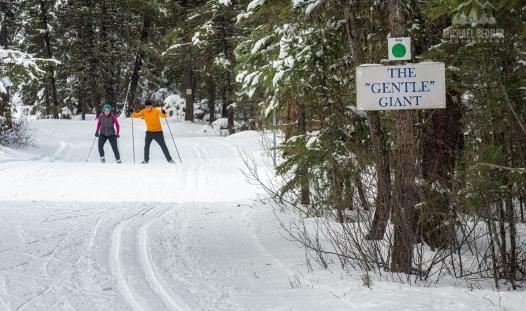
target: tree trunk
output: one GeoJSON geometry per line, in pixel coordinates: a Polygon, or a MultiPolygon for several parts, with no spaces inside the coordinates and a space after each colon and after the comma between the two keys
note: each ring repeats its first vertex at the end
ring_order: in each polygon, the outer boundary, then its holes
{"type": "Polygon", "coordinates": [[[213,76],[208,76],[207,79],[208,99],[209,120],[209,124],[210,124],[215,121],[215,109],[216,91],[216,87],[215,82],[213,76]]]}
{"type": "Polygon", "coordinates": [[[121,80],[122,82],[121,75],[121,65],[119,64],[120,65],[113,69],[115,70],[114,74],[114,83],[115,81],[114,89],[114,93],[115,97],[114,100],[116,101],[112,102],[116,105],[119,100],[119,96],[121,89],[121,80]]]}
{"type": "MultiPolygon", "coordinates": [[[[353,182],[352,184],[353,179],[349,177],[348,177],[344,179],[344,186],[343,184],[344,190],[344,194],[343,198],[344,198],[345,207],[350,208],[348,209],[353,210],[354,204],[354,189],[353,182]]],[[[360,189],[362,185],[361,185],[356,184],[356,188],[358,188],[358,192],[363,194],[363,189],[360,189]]],[[[361,195],[360,198],[361,200],[361,195]]]]}
{"type": "Polygon", "coordinates": [[[499,239],[496,236],[497,234],[493,217],[491,210],[491,206],[486,206],[485,208],[486,210],[487,226],[489,230],[490,243],[490,247],[492,267],[493,278],[494,278],[496,288],[499,289],[499,280],[497,262],[497,257],[496,252],[495,241],[499,239]]]}
{"type": "MultiPolygon", "coordinates": [[[[396,139],[395,160],[395,176],[393,208],[394,232],[393,252],[391,266],[392,271],[397,272],[412,273],[413,249],[416,240],[415,233],[415,206],[417,202],[416,176],[416,157],[413,112],[412,110],[403,110],[396,112],[396,118],[395,135],[396,139]]],[[[399,0],[389,0],[389,24],[392,37],[404,36],[407,34],[406,25],[406,20],[404,10],[399,0]]]]}
{"type": "Polygon", "coordinates": [[[0,93],[0,114],[4,119],[5,123],[1,124],[0,125],[5,128],[10,129],[12,128],[12,121],[10,101],[9,91],[9,89],[7,93],[0,93]]]}
{"type": "MultiPolygon", "coordinates": [[[[506,264],[507,264],[506,270],[508,279],[514,290],[516,289],[515,280],[517,276],[518,265],[517,256],[518,251],[517,248],[517,228],[516,223],[517,219],[515,213],[514,199],[514,195],[512,192],[514,188],[514,182],[510,180],[508,176],[504,175],[503,183],[507,189],[504,194],[503,200],[505,205],[505,217],[504,221],[507,227],[509,242],[509,251],[505,247],[505,252],[507,256],[506,264]]],[[[503,139],[506,161],[506,165],[514,168],[517,163],[514,162],[513,151],[513,137],[522,137],[521,132],[515,125],[509,132],[505,134],[505,138],[503,139]]]]}
{"type": "Polygon", "coordinates": [[[87,97],[85,93],[84,92],[84,81],[83,81],[80,88],[81,90],[79,94],[79,100],[81,101],[81,105],[80,106],[82,113],[82,120],[85,120],[86,118],[86,114],[87,106],[86,101],[87,101],[86,97],[87,97]]]}
{"type": "Polygon", "coordinates": [[[187,69],[186,67],[185,92],[186,99],[185,116],[185,121],[189,121],[193,122],[194,120],[194,99],[195,93],[193,80],[194,78],[193,68],[192,64],[188,64],[187,69]]]}
{"type": "Polygon", "coordinates": [[[395,163],[395,177],[393,214],[394,226],[394,239],[391,269],[396,272],[412,273],[413,246],[416,240],[415,233],[416,222],[415,219],[415,206],[417,202],[417,196],[415,180],[416,176],[416,164],[415,147],[413,127],[413,111],[397,111],[395,132],[396,136],[395,163]]]}
{"type": "Polygon", "coordinates": [[[502,265],[502,271],[507,278],[508,266],[507,257],[507,251],[506,228],[506,214],[504,208],[504,204],[502,196],[498,201],[496,205],[497,206],[498,218],[499,232],[500,240],[498,244],[500,248],[500,253],[502,265]]]}
{"type": "Polygon", "coordinates": [[[151,18],[148,13],[145,13],[143,17],[143,23],[141,31],[138,50],[136,54],[133,70],[129,86],[128,93],[126,100],[126,115],[129,116],[131,111],[135,108],[133,104],[134,104],[139,80],[139,76],[143,63],[142,59],[144,55],[142,47],[147,42],[149,34],[151,23],[151,18]]]}
{"type": "MultiPolygon", "coordinates": [[[[299,165],[297,174],[302,177],[300,189],[300,200],[301,204],[306,205],[310,204],[310,193],[309,180],[306,173],[307,173],[306,168],[299,165]]],[[[298,105],[298,131],[300,135],[306,133],[306,116],[304,104],[300,103],[298,105]]]]}
{"type": "Polygon", "coordinates": [[[99,108],[99,100],[100,98],[99,93],[98,70],[99,62],[98,64],[94,27],[94,22],[93,13],[95,6],[92,0],[86,0],[85,3],[86,7],[85,28],[85,37],[87,48],[87,65],[86,80],[89,87],[87,91],[89,100],[88,104],[90,109],[99,108]]]}
{"type": "MultiPolygon", "coordinates": [[[[0,114],[5,120],[5,124],[2,125],[7,128],[12,128],[12,123],[10,102],[10,97],[8,93],[0,93],[0,114]]],[[[8,30],[7,23],[4,19],[4,22],[0,26],[0,48],[4,48],[7,49],[9,44],[9,35],[8,30]]]]}
{"type": "Polygon", "coordinates": [[[115,39],[108,35],[108,22],[113,21],[108,12],[108,7],[107,0],[102,0],[100,3],[99,33],[101,49],[100,55],[103,60],[101,63],[102,79],[105,103],[109,103],[115,106],[117,99],[117,75],[114,75],[114,71],[117,71],[117,74],[119,73],[119,64],[115,62],[115,58],[112,50],[116,44],[115,39]],[[115,70],[116,66],[118,70],[115,70]]]}
{"type": "Polygon", "coordinates": [[[520,209],[521,221],[523,223],[525,222],[524,211],[525,204],[524,201],[522,194],[521,194],[519,198],[520,209]]]}
{"type": "Polygon", "coordinates": [[[7,50],[9,38],[8,31],[7,22],[6,24],[5,20],[3,24],[0,24],[0,47],[6,48],[7,50]]]}
{"type": "Polygon", "coordinates": [[[229,68],[225,68],[224,73],[224,84],[222,98],[223,102],[222,117],[224,118],[228,118],[228,127],[231,132],[234,127],[234,111],[233,107],[230,107],[233,88],[232,85],[232,78],[231,74],[232,72],[231,68],[233,68],[235,59],[231,48],[228,42],[228,39],[231,34],[231,21],[226,19],[224,16],[221,16],[221,33],[222,51],[224,56],[230,63],[229,68]]]}
{"type": "Polygon", "coordinates": [[[516,220],[513,203],[513,199],[512,195],[509,191],[506,195],[506,219],[509,226],[509,230],[510,248],[509,255],[508,268],[509,280],[514,290],[516,289],[515,280],[516,277],[518,264],[517,259],[517,235],[516,220]]]}
{"type": "Polygon", "coordinates": [[[230,100],[232,93],[232,84],[231,73],[227,71],[225,79],[225,88],[223,98],[223,108],[226,113],[226,117],[228,118],[228,127],[231,132],[234,128],[234,110],[232,106],[231,108],[231,100],[230,100]]]}
{"type": "Polygon", "coordinates": [[[372,144],[375,158],[377,181],[377,196],[375,200],[375,212],[369,233],[368,232],[367,238],[371,240],[379,240],[383,239],[390,215],[391,205],[391,182],[389,156],[389,152],[387,148],[386,135],[381,124],[380,116],[378,112],[374,111],[375,112],[367,112],[367,116],[372,144]]]}
{"type": "MultiPolygon", "coordinates": [[[[355,186],[360,200],[361,206],[363,210],[370,210],[370,205],[366,197],[362,180],[361,172],[354,177],[355,186]]],[[[390,215],[385,215],[385,220],[387,224],[388,216],[390,215]]],[[[349,178],[349,185],[351,181],[349,178]]],[[[378,238],[382,240],[382,237],[378,238]]]]}
{"type": "MultiPolygon", "coordinates": [[[[51,46],[51,42],[48,24],[48,10],[47,6],[46,1],[40,0],[40,6],[41,28],[44,36],[43,39],[44,46],[43,47],[44,53],[44,57],[48,59],[52,59],[53,55],[51,46]]],[[[53,65],[45,65],[47,74],[46,83],[47,81],[46,90],[47,96],[49,96],[52,103],[52,114],[55,119],[59,117],[59,107],[57,95],[56,84],[54,73],[53,65]]],[[[49,114],[49,111],[45,112],[49,114]]]]}
{"type": "Polygon", "coordinates": [[[422,135],[422,176],[427,183],[426,198],[426,205],[419,214],[417,227],[421,230],[424,241],[433,248],[443,248],[455,242],[453,222],[449,218],[450,212],[449,208],[456,206],[455,202],[450,202],[449,195],[452,188],[456,162],[460,157],[463,146],[463,134],[461,122],[461,112],[459,108],[459,93],[447,93],[447,109],[434,110],[428,113],[429,116],[422,135]]]}
{"type": "MultiPolygon", "coordinates": [[[[384,236],[390,214],[391,190],[391,180],[390,173],[389,154],[386,142],[386,136],[382,126],[379,112],[370,110],[367,114],[368,125],[374,153],[376,167],[377,185],[378,192],[375,202],[375,214],[367,238],[373,240],[381,240],[384,236]]],[[[362,46],[366,45],[365,39],[358,31],[361,25],[354,14],[355,10],[349,5],[345,5],[344,11],[347,23],[346,27],[349,44],[355,64],[358,65],[367,62],[362,46]]]]}
{"type": "Polygon", "coordinates": [[[332,189],[332,193],[334,197],[334,207],[336,211],[337,215],[337,219],[336,219],[338,223],[344,223],[346,221],[344,212],[345,208],[343,205],[343,183],[340,176],[339,176],[336,168],[336,164],[334,162],[332,176],[333,174],[332,189]]]}

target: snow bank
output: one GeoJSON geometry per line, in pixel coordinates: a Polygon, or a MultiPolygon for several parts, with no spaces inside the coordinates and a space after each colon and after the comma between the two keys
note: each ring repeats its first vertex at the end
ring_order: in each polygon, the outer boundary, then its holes
{"type": "Polygon", "coordinates": [[[5,87],[3,82],[1,78],[0,80],[0,94],[7,94],[7,90],[6,87],[5,87]]]}
{"type": "MultiPolygon", "coordinates": [[[[92,121],[97,119],[97,116],[94,114],[86,114],[85,117],[85,121],[92,121]]],[[[82,115],[76,115],[72,117],[72,120],[77,121],[82,121],[82,115]]]]}
{"type": "Polygon", "coordinates": [[[228,129],[228,118],[221,118],[216,120],[211,124],[213,129],[228,129]]]}
{"type": "Polygon", "coordinates": [[[186,99],[177,94],[171,94],[165,98],[163,108],[167,111],[168,115],[174,118],[179,119],[184,119],[185,114],[184,109],[186,105],[186,99]]]}

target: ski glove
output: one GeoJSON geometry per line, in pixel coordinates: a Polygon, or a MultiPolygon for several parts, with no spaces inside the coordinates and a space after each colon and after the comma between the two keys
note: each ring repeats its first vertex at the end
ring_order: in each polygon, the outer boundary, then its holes
{"type": "Polygon", "coordinates": [[[120,135],[118,134],[117,133],[116,138],[120,138],[120,135]]]}
{"type": "Polygon", "coordinates": [[[163,109],[161,109],[162,114],[166,114],[166,111],[163,109]]]}
{"type": "Polygon", "coordinates": [[[97,131],[95,134],[95,137],[99,137],[99,133],[97,131]]]}

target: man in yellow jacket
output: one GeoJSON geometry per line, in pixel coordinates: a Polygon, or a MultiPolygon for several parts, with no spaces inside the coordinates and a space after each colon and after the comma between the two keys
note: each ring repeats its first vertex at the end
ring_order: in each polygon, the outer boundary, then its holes
{"type": "Polygon", "coordinates": [[[147,164],[149,161],[149,154],[151,142],[154,140],[159,144],[163,152],[166,159],[169,163],[173,163],[173,161],[165,142],[161,124],[160,118],[166,118],[166,113],[157,109],[153,107],[153,102],[148,99],[145,103],[145,108],[140,111],[136,113],[132,113],[132,118],[143,118],[146,124],[146,131],[144,151],[144,160],[141,164],[147,164]]]}

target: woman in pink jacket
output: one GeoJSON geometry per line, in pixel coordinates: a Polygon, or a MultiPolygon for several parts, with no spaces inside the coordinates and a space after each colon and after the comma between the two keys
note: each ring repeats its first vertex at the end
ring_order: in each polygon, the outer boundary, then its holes
{"type": "Polygon", "coordinates": [[[105,164],[104,146],[107,140],[109,140],[112,149],[117,163],[121,163],[120,156],[118,148],[117,140],[120,136],[119,137],[120,130],[120,126],[117,118],[112,112],[112,106],[109,104],[105,104],[103,107],[103,113],[99,114],[95,136],[99,138],[98,143],[98,148],[101,162],[105,164]]]}

